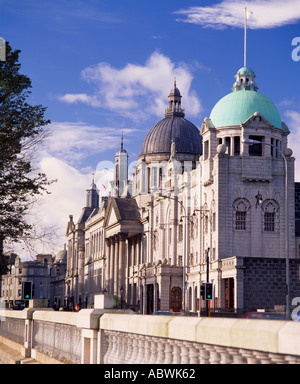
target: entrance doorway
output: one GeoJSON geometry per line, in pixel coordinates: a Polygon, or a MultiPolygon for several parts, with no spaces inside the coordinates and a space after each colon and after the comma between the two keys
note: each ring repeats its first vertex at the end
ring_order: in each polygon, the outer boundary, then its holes
{"type": "Polygon", "coordinates": [[[153,298],[154,292],[154,284],[148,284],[147,287],[147,314],[151,314],[153,313],[153,309],[154,297],[153,298]]]}
{"type": "Polygon", "coordinates": [[[171,291],[171,303],[170,308],[175,312],[180,312],[181,308],[182,298],[182,291],[180,287],[173,287],[171,291]]]}
{"type": "Polygon", "coordinates": [[[225,279],[225,308],[228,309],[234,309],[234,278],[229,278],[225,279]]]}

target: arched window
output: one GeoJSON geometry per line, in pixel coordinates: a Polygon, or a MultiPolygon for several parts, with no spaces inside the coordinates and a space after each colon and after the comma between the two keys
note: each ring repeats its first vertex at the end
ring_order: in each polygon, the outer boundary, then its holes
{"type": "Polygon", "coordinates": [[[250,215],[247,214],[247,213],[251,206],[248,200],[243,198],[239,198],[234,201],[233,206],[233,229],[237,231],[246,231],[249,227],[250,215]]]}
{"type": "Polygon", "coordinates": [[[263,219],[263,231],[266,232],[277,232],[279,229],[279,205],[275,200],[269,199],[264,201],[262,205],[263,219]]]}

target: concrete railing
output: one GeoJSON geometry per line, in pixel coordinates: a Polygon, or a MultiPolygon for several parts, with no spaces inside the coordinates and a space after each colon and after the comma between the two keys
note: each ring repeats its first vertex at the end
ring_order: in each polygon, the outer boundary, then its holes
{"type": "Polygon", "coordinates": [[[115,363],[126,364],[228,364],[273,363],[300,363],[300,322],[217,318],[198,318],[178,316],[156,316],[115,313],[106,313],[113,310],[98,310],[86,309],[77,313],[35,309],[34,308],[21,311],[1,310],[0,343],[8,345],[12,348],[17,348],[24,357],[31,357],[42,363],[72,363],[111,364],[115,363]],[[17,330],[14,338],[14,329],[17,330]]]}

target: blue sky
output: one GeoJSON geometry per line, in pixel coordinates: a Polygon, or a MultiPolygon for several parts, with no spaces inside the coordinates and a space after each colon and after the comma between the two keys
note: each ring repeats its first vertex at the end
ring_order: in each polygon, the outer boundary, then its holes
{"type": "MultiPolygon", "coordinates": [[[[200,128],[203,120],[210,112],[217,101],[231,91],[236,72],[243,66],[244,36],[244,6],[254,13],[248,21],[247,65],[256,73],[256,81],[260,92],[269,97],[279,109],[282,120],[286,122],[292,132],[289,142],[296,158],[300,155],[300,61],[292,60],[292,51],[298,47],[292,45],[293,38],[300,36],[300,0],[199,1],[159,0],[148,1],[144,0],[0,0],[0,36],[11,43],[12,47],[21,50],[22,72],[31,78],[33,87],[30,102],[47,106],[47,117],[52,121],[51,128],[52,134],[45,148],[39,155],[39,166],[51,177],[59,180],[51,187],[52,195],[47,196],[36,209],[45,226],[57,225],[60,234],[59,247],[65,242],[64,233],[69,213],[77,219],[85,202],[85,189],[90,185],[93,173],[97,170],[96,179],[99,187],[107,183],[115,152],[119,149],[122,132],[124,133],[124,145],[129,154],[129,162],[136,162],[143,139],[150,128],[163,117],[168,95],[175,75],[178,87],[183,95],[182,103],[187,118],[200,128]]],[[[297,172],[296,180],[300,181],[300,168],[297,172]]],[[[296,57],[300,56],[300,51],[295,51],[296,57]]]]}

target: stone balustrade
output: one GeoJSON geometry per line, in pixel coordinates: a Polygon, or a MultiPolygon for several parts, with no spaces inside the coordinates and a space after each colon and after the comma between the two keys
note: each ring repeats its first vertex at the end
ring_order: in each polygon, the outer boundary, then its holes
{"type": "Polygon", "coordinates": [[[20,311],[0,310],[0,342],[18,350],[22,356],[34,358],[42,363],[77,363],[108,364],[247,364],[281,364],[300,363],[300,322],[260,320],[217,318],[201,318],[178,316],[156,316],[132,314],[128,311],[115,310],[85,309],[77,313],[67,312],[58,312],[33,308],[20,311]]]}
{"type": "Polygon", "coordinates": [[[159,364],[251,364],[266,363],[270,364],[281,363],[300,363],[300,323],[280,321],[214,318],[171,317],[153,316],[127,316],[107,314],[100,317],[100,331],[102,335],[102,345],[99,363],[110,364],[114,363],[159,364]]]}

